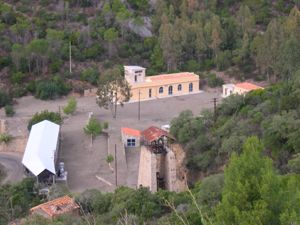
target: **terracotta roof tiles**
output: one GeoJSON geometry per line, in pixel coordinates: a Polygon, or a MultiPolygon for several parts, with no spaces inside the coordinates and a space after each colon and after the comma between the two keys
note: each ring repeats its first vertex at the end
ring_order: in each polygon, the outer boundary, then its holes
{"type": "Polygon", "coordinates": [[[30,209],[30,212],[33,213],[41,211],[46,214],[51,218],[66,213],[71,212],[75,210],[79,209],[79,205],[70,197],[68,196],[64,196],[59,198],[58,198],[48,202],[41,204],[30,209]]]}
{"type": "Polygon", "coordinates": [[[127,135],[129,135],[139,137],[141,136],[141,132],[138,130],[133,129],[125,127],[123,127],[122,129],[121,127],[121,132],[127,135]]]}
{"type": "Polygon", "coordinates": [[[251,83],[245,82],[241,83],[239,83],[235,85],[236,87],[244,89],[250,91],[252,90],[263,89],[263,88],[257,85],[251,83]]]}

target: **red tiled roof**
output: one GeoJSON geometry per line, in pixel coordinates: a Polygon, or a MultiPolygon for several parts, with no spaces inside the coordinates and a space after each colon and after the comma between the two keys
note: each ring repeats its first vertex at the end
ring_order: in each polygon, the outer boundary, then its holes
{"type": "Polygon", "coordinates": [[[40,211],[40,210],[47,214],[50,218],[66,213],[71,212],[74,210],[75,210],[79,209],[79,205],[71,198],[68,196],[65,196],[58,198],[48,202],[41,204],[30,209],[30,212],[33,213],[36,211],[40,211]]]}
{"type": "Polygon", "coordinates": [[[121,127],[121,132],[128,135],[139,137],[141,136],[141,132],[138,130],[133,129],[125,127],[123,127],[122,129],[121,127]]]}
{"type": "Polygon", "coordinates": [[[257,85],[251,83],[245,82],[241,83],[239,83],[235,85],[236,87],[244,89],[250,91],[252,90],[263,89],[263,88],[257,85]]]}
{"type": "Polygon", "coordinates": [[[152,76],[150,76],[146,77],[152,81],[159,81],[172,79],[183,78],[193,78],[198,75],[196,75],[196,74],[188,72],[183,72],[179,73],[165,74],[164,74],[152,76]]]}
{"type": "Polygon", "coordinates": [[[147,129],[143,131],[142,130],[142,135],[144,139],[150,142],[154,141],[162,137],[162,136],[166,136],[172,139],[176,139],[166,131],[163,130],[157,127],[153,126],[152,126],[147,129]]]}

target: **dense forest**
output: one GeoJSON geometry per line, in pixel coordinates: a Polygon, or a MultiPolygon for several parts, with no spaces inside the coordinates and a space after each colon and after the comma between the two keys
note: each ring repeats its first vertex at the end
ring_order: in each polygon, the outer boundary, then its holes
{"type": "Polygon", "coordinates": [[[171,121],[171,132],[184,147],[187,157],[186,162],[190,173],[202,171],[206,177],[198,182],[191,180],[188,192],[176,193],[161,190],[154,194],[145,188],[135,190],[120,186],[114,193],[102,193],[97,190],[88,190],[80,194],[63,190],[50,192],[49,199],[66,194],[73,195],[82,208],[81,217],[63,216],[52,221],[37,217],[28,217],[29,208],[47,200],[38,195],[32,179],[24,179],[20,184],[0,186],[0,225],[18,218],[24,218],[22,223],[31,225],[90,224],[108,225],[112,224],[207,225],[300,225],[300,49],[300,1],[244,0],[237,1],[233,0],[123,0],[82,0],[56,1],[6,0],[0,2],[0,108],[12,102],[12,97],[19,97],[31,93],[42,100],[65,95],[70,91],[80,92],[86,87],[96,85],[99,77],[113,70],[121,70],[122,64],[137,64],[147,67],[149,75],[165,72],[192,71],[202,76],[202,72],[214,69],[222,71],[238,80],[252,79],[269,81],[271,85],[267,89],[254,91],[244,96],[231,96],[218,105],[216,113],[206,110],[194,116],[190,111],[185,111],[171,121]],[[70,51],[72,58],[72,72],[69,66],[70,51]]]}
{"type": "Polygon", "coordinates": [[[0,67],[1,89],[18,98],[30,92],[39,98],[46,99],[66,94],[72,89],[77,92],[81,92],[85,88],[96,84],[99,76],[114,67],[121,69],[122,65],[127,64],[141,65],[147,67],[149,75],[163,72],[184,71],[193,71],[201,75],[201,71],[213,69],[224,71],[240,80],[247,78],[275,81],[291,75],[299,68],[300,56],[299,52],[293,49],[299,49],[299,20],[300,14],[298,9],[299,1],[274,1],[268,0],[242,1],[226,0],[222,1],[190,0],[177,0],[173,1],[161,0],[154,1],[140,0],[113,0],[99,1],[93,0],[67,1],[59,0],[55,1],[8,0],[0,2],[0,67]],[[72,68],[69,68],[69,56],[71,52],[72,68]]]}

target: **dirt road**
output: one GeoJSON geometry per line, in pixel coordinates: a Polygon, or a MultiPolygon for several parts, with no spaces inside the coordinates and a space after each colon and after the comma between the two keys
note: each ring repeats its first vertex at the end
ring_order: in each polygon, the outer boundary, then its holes
{"type": "Polygon", "coordinates": [[[23,167],[21,163],[21,161],[22,155],[18,153],[12,153],[4,152],[0,152],[0,162],[5,168],[6,176],[2,183],[2,184],[9,183],[16,183],[22,180],[23,178],[23,167]]]}

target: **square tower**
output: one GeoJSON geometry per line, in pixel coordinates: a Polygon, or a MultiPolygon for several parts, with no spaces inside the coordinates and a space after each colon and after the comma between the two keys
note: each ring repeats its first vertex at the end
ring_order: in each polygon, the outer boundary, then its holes
{"type": "Polygon", "coordinates": [[[138,66],[124,66],[125,79],[131,84],[133,84],[145,82],[145,73],[146,69],[142,67],[138,66]]]}

